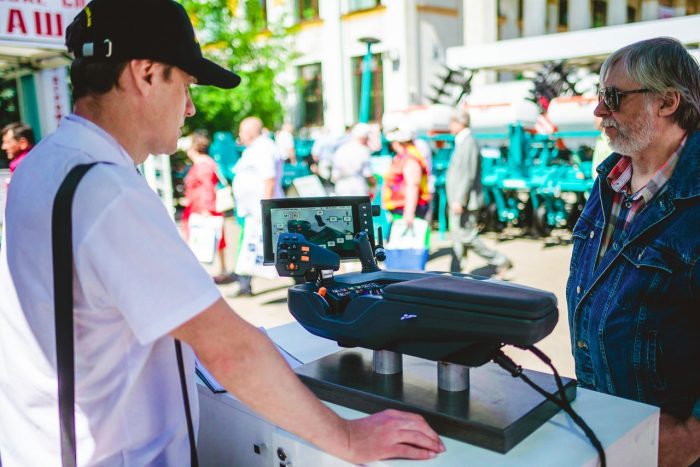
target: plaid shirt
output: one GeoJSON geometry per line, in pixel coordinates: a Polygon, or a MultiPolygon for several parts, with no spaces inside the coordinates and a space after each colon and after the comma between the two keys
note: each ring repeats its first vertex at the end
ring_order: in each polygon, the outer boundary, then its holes
{"type": "Polygon", "coordinates": [[[661,189],[669,181],[686,140],[685,137],[680,145],[672,155],[663,165],[646,185],[635,193],[630,195],[632,172],[632,162],[630,157],[624,155],[613,168],[607,177],[608,184],[615,192],[610,215],[598,256],[597,262],[600,263],[606,252],[617,229],[625,230],[634,218],[644,207],[661,189]]]}

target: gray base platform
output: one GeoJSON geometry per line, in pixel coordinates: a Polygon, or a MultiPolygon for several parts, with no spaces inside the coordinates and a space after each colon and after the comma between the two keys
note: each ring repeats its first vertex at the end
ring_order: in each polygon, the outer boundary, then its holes
{"type": "MultiPolygon", "coordinates": [[[[437,389],[437,363],[403,355],[403,373],[395,375],[377,375],[372,370],[372,351],[364,349],[349,349],[332,354],[294,369],[304,382],[320,399],[368,413],[372,413],[391,408],[422,414],[439,434],[501,453],[507,452],[558,412],[558,408],[523,382],[492,363],[470,370],[470,390],[457,393],[449,393],[437,389]]],[[[530,379],[551,394],[555,394],[557,390],[553,375],[524,370],[530,379]]],[[[563,378],[567,398],[572,401],[576,396],[575,380],[563,378]]]]}

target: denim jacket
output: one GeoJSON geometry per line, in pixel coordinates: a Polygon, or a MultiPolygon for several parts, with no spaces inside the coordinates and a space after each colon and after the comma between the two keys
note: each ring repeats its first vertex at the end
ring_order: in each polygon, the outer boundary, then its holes
{"type": "Polygon", "coordinates": [[[683,420],[692,414],[700,418],[700,249],[700,131],[695,131],[688,139],[670,180],[633,220],[626,230],[615,232],[605,256],[596,267],[596,260],[614,195],[605,178],[621,156],[615,153],[601,164],[597,181],[573,232],[574,243],[566,292],[572,349],[579,383],[583,387],[655,405],[683,420]]]}

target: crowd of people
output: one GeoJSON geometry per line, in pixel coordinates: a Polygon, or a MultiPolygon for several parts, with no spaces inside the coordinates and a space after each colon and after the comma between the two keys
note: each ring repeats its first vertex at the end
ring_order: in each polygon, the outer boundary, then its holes
{"type": "MultiPolygon", "coordinates": [[[[428,140],[417,136],[407,125],[386,129],[383,136],[393,157],[385,173],[375,173],[372,166],[372,154],[377,152],[381,136],[377,128],[365,123],[358,123],[351,127],[340,137],[319,137],[311,149],[309,160],[305,160],[330,196],[369,196],[381,204],[390,217],[391,225],[400,220],[401,227],[412,228],[416,217],[429,227],[434,210],[435,183],[432,171],[432,148],[428,140]],[[381,190],[378,181],[378,176],[382,181],[381,190]]],[[[488,261],[496,278],[509,279],[507,273],[512,267],[511,261],[501,253],[489,247],[478,235],[477,214],[482,205],[480,150],[469,129],[469,114],[464,108],[457,108],[450,117],[450,131],[455,137],[455,149],[449,165],[446,180],[450,227],[453,243],[451,272],[462,272],[467,253],[471,250],[488,261]]],[[[259,205],[261,199],[284,196],[281,186],[283,163],[296,163],[293,127],[287,122],[272,136],[257,117],[250,117],[241,122],[238,134],[238,142],[245,147],[240,159],[232,169],[236,214],[240,228],[244,231],[246,221],[259,223],[259,205]]],[[[219,274],[213,278],[219,284],[240,282],[239,295],[252,295],[251,276],[240,270],[246,267],[237,264],[235,273],[226,269],[223,251],[225,242],[222,236],[221,242],[219,274]]],[[[209,199],[213,200],[218,179],[213,172],[207,171],[209,199]]],[[[193,175],[186,177],[186,214],[191,210],[190,193],[194,193],[188,181],[193,175]]],[[[246,247],[239,240],[237,248],[239,252],[246,247]]],[[[429,246],[429,238],[425,238],[425,248],[429,246]]]]}

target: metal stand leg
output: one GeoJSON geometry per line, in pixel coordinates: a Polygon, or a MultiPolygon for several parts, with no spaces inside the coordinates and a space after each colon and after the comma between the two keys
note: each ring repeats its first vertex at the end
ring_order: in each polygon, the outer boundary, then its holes
{"type": "Polygon", "coordinates": [[[440,361],[437,362],[438,374],[438,389],[445,391],[454,392],[467,391],[469,388],[469,367],[440,361]]]}
{"type": "Polygon", "coordinates": [[[389,375],[402,373],[403,369],[402,360],[402,354],[384,350],[375,350],[373,353],[373,371],[378,374],[389,375]]]}

